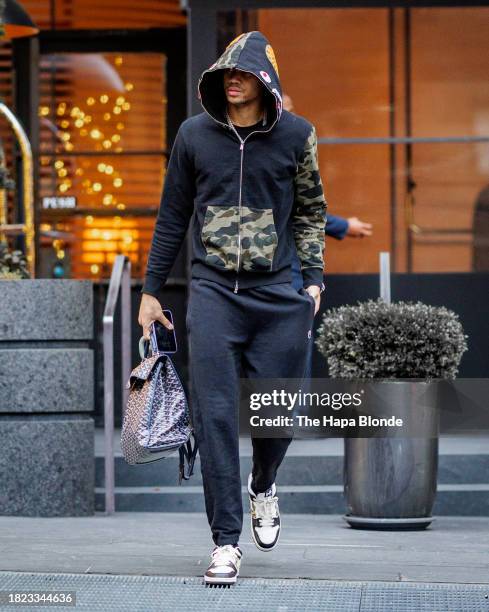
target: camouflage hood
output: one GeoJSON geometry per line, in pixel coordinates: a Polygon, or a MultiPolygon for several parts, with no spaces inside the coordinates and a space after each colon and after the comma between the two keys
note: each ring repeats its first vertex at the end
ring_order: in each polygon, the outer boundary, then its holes
{"type": "Polygon", "coordinates": [[[198,83],[198,96],[204,109],[212,118],[221,123],[226,123],[224,112],[227,104],[223,83],[223,70],[234,67],[238,69],[253,73],[260,81],[264,90],[264,96],[268,123],[274,124],[280,119],[282,112],[282,93],[277,64],[273,49],[266,37],[260,31],[251,31],[240,35],[231,42],[218,60],[202,73],[198,83]]]}

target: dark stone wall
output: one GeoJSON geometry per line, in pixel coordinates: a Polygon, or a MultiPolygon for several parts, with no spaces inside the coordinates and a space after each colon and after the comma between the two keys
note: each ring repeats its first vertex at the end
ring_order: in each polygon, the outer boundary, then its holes
{"type": "Polygon", "coordinates": [[[0,437],[2,441],[0,448],[0,515],[35,516],[81,516],[94,514],[94,361],[93,338],[94,326],[93,289],[91,281],[37,279],[16,281],[0,280],[0,437]]]}

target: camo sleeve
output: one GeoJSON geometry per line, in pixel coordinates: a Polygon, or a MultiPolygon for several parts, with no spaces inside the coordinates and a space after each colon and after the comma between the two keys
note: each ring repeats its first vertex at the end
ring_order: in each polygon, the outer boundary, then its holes
{"type": "Polygon", "coordinates": [[[180,126],[175,139],[168,164],[159,208],[148,258],[145,277],[141,293],[146,293],[157,297],[164,285],[181,247],[193,213],[195,190],[195,181],[193,164],[180,126]]]}
{"type": "Polygon", "coordinates": [[[312,126],[303,151],[299,160],[295,182],[295,199],[292,225],[296,247],[301,264],[301,270],[304,282],[304,287],[315,285],[321,286],[323,282],[323,261],[327,203],[325,199],[318,164],[316,127],[312,126]]]}

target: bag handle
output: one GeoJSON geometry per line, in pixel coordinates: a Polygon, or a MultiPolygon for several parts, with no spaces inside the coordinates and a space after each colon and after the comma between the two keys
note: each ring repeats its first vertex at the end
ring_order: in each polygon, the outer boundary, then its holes
{"type": "Polygon", "coordinates": [[[143,359],[148,358],[150,351],[152,356],[152,354],[150,342],[143,336],[142,336],[139,341],[139,346],[138,344],[140,358],[143,359]]]}

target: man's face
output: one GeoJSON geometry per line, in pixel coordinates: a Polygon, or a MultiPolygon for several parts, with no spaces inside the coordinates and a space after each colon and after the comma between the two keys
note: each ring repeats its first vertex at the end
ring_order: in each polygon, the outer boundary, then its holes
{"type": "Polygon", "coordinates": [[[262,96],[262,87],[260,81],[254,74],[233,68],[224,69],[224,75],[223,80],[226,98],[229,103],[238,105],[248,103],[262,96]]]}

